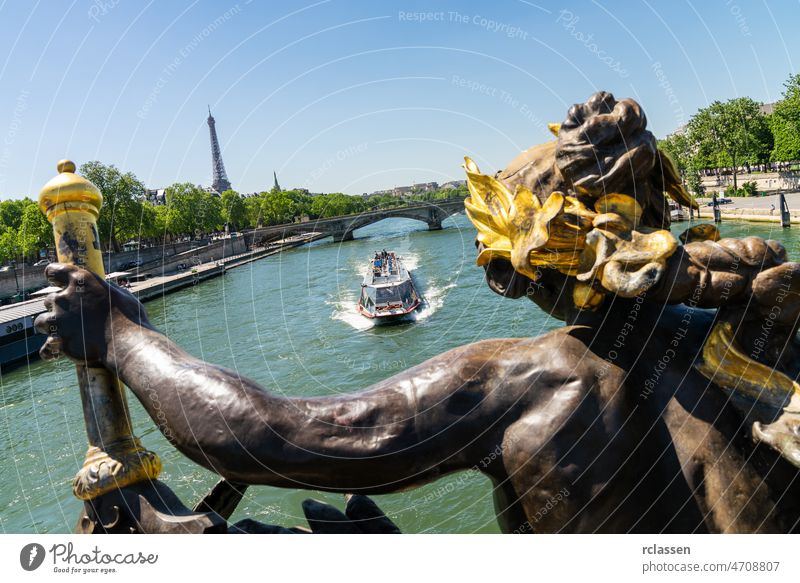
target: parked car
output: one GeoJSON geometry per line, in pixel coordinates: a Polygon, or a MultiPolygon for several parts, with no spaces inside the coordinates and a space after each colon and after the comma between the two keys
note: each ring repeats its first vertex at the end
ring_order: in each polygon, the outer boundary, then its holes
{"type": "Polygon", "coordinates": [[[0,267],[0,272],[6,272],[11,270],[12,268],[11,266],[7,265],[5,266],[0,267]]]}
{"type": "Polygon", "coordinates": [[[47,259],[41,259],[33,264],[33,266],[45,266],[49,264],[51,260],[47,259]]]}
{"type": "MultiPolygon", "coordinates": [[[[720,205],[727,204],[732,204],[733,202],[732,198],[721,197],[717,199],[717,203],[720,205]]],[[[706,204],[706,206],[711,207],[715,204],[711,201],[706,204]]]]}
{"type": "Polygon", "coordinates": [[[142,260],[134,260],[125,263],[121,265],[119,269],[123,271],[125,271],[139,267],[143,264],[142,260]]]}

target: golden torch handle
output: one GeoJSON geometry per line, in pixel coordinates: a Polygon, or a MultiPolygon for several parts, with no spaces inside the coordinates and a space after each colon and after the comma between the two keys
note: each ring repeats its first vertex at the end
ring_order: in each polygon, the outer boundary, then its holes
{"type": "MultiPolygon", "coordinates": [[[[108,369],[76,364],[77,372],[89,445],[89,449],[83,466],[74,479],[73,492],[79,499],[90,500],[108,492],[148,479],[155,479],[161,471],[161,463],[157,455],[144,449],[133,433],[123,385],[108,369]]],[[[96,223],[102,203],[102,195],[95,185],[75,173],[75,164],[68,160],[61,160],[57,167],[59,174],[48,182],[40,192],[39,205],[53,227],[58,259],[61,263],[78,265],[104,278],[105,274],[96,223]]]]}

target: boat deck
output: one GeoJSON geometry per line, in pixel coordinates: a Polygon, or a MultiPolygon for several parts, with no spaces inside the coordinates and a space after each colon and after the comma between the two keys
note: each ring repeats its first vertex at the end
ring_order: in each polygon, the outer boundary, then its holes
{"type": "Polygon", "coordinates": [[[409,277],[408,273],[400,260],[395,254],[391,253],[384,253],[376,254],[374,258],[370,263],[371,269],[368,269],[363,284],[375,286],[399,283],[403,281],[409,277]]]}

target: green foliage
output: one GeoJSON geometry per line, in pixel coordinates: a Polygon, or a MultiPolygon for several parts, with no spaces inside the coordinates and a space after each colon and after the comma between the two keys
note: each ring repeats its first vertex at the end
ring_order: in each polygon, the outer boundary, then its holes
{"type": "Polygon", "coordinates": [[[244,204],[246,211],[246,223],[248,227],[259,227],[263,226],[263,217],[261,207],[261,198],[257,195],[252,197],[248,197],[244,199],[244,204]]]}
{"type": "Polygon", "coordinates": [[[23,213],[25,209],[26,205],[25,201],[30,199],[16,199],[12,200],[7,200],[0,202],[0,223],[3,227],[18,230],[21,226],[23,213]]]}
{"type": "MultiPolygon", "coordinates": [[[[79,172],[103,192],[104,202],[98,221],[98,230],[103,246],[117,250],[128,240],[158,240],[166,236],[202,235],[220,230],[227,224],[234,230],[287,223],[303,219],[327,218],[358,213],[373,209],[402,206],[422,200],[431,201],[467,195],[466,187],[414,194],[403,197],[383,195],[366,198],[338,193],[311,196],[302,190],[273,190],[244,198],[237,191],[229,190],[218,196],[190,183],[177,183],[166,188],[166,205],[154,205],[145,198],[146,190],[142,182],[132,173],[124,173],[114,166],[94,161],[82,165],[79,172]]],[[[53,245],[51,228],[35,202],[29,199],[0,201],[0,261],[36,257],[41,249],[53,245]]]]}
{"type": "Polygon", "coordinates": [[[755,182],[751,181],[747,181],[742,184],[741,191],[743,192],[743,196],[758,196],[757,186],[755,182]]]}
{"type": "Polygon", "coordinates": [[[106,246],[118,251],[120,244],[139,235],[141,227],[140,223],[142,216],[142,201],[146,192],[144,185],[133,173],[129,172],[124,174],[113,165],[105,165],[96,160],[83,164],[80,168],[80,173],[98,187],[103,195],[103,203],[97,223],[101,243],[106,246]]]}
{"type": "MultiPolygon", "coordinates": [[[[226,224],[233,230],[273,225],[307,219],[328,218],[359,213],[369,210],[402,206],[419,201],[435,201],[468,194],[466,187],[428,192],[412,193],[406,196],[378,195],[367,198],[338,193],[310,196],[305,190],[282,190],[275,188],[254,196],[244,197],[231,189],[218,196],[190,183],[177,183],[166,188],[166,205],[154,205],[146,199],[146,190],[142,182],[131,172],[124,173],[114,166],[92,161],[81,166],[80,173],[102,190],[104,201],[97,223],[102,246],[118,251],[123,243],[131,239],[143,241],[162,239],[166,236],[202,235],[221,230],[226,224]]],[[[34,201],[27,199],[0,201],[0,261],[6,262],[15,259],[36,259],[40,250],[53,245],[52,229],[34,201]]]]}
{"type": "Polygon", "coordinates": [[[0,260],[4,263],[8,262],[20,256],[20,248],[18,242],[17,232],[12,229],[5,229],[0,236],[0,260]]]}
{"type": "Polygon", "coordinates": [[[703,167],[722,167],[729,166],[733,168],[734,191],[738,189],[737,180],[737,167],[745,163],[760,163],[768,160],[769,152],[772,148],[772,136],[765,116],[760,110],[760,104],[747,97],[740,97],[725,102],[715,101],[709,106],[698,111],[691,119],[688,125],[688,138],[697,161],[703,167]]]}
{"type": "Polygon", "coordinates": [[[771,155],[772,161],[791,161],[800,159],[800,73],[790,76],[784,85],[785,89],[782,100],[776,104],[773,113],[770,117],[770,127],[774,136],[774,145],[771,155]]]}
{"type": "Polygon", "coordinates": [[[39,208],[36,202],[27,197],[20,200],[11,200],[0,202],[0,257],[0,261],[5,262],[13,260],[34,259],[38,257],[39,251],[53,245],[53,237],[52,228],[39,208]]]}
{"type": "Polygon", "coordinates": [[[699,159],[695,156],[691,142],[685,133],[669,135],[667,138],[658,142],[658,147],[670,157],[675,164],[684,183],[693,194],[698,197],[703,196],[705,190],[701,181],[699,159]]]}
{"type": "Polygon", "coordinates": [[[165,221],[159,221],[159,209],[164,209],[163,213],[166,214],[166,208],[161,206],[154,206],[151,202],[144,200],[141,204],[139,224],[139,231],[136,238],[139,240],[146,239],[156,239],[163,238],[166,232],[165,225],[165,221]]]}
{"type": "Polygon", "coordinates": [[[222,222],[228,226],[232,232],[247,226],[248,210],[243,199],[239,193],[233,190],[227,190],[220,195],[222,222]]]}
{"type": "Polygon", "coordinates": [[[195,236],[221,229],[223,225],[222,210],[222,205],[219,197],[191,183],[176,183],[166,189],[166,205],[168,209],[166,215],[166,231],[174,235],[188,235],[195,236]]]}
{"type": "Polygon", "coordinates": [[[767,160],[771,144],[771,134],[765,117],[761,111],[758,103],[748,97],[742,97],[723,102],[715,101],[709,106],[700,110],[693,116],[688,125],[688,140],[706,167],[737,166],[747,163],[759,163],[767,160]]]}
{"type": "Polygon", "coordinates": [[[694,194],[695,197],[703,197],[705,194],[705,188],[702,182],[702,179],[699,172],[695,172],[688,175],[685,180],[687,186],[690,192],[694,194]]]}
{"type": "Polygon", "coordinates": [[[727,187],[725,190],[725,195],[729,197],[745,197],[756,196],[758,195],[757,186],[755,182],[749,181],[743,183],[740,188],[736,189],[732,186],[727,187]]]}
{"type": "Polygon", "coordinates": [[[316,218],[327,218],[363,212],[368,209],[367,205],[363,197],[351,196],[340,193],[333,193],[314,197],[311,209],[311,214],[316,218]]]}
{"type": "Polygon", "coordinates": [[[367,198],[367,203],[368,207],[373,210],[402,206],[406,204],[402,198],[391,194],[382,194],[378,195],[373,195],[367,198]]]}
{"type": "Polygon", "coordinates": [[[444,200],[456,197],[465,197],[469,195],[468,189],[465,185],[454,188],[446,188],[433,191],[418,193],[413,193],[405,197],[408,201],[429,201],[444,200]]]}
{"type": "Polygon", "coordinates": [[[18,244],[22,255],[26,257],[35,257],[39,251],[47,247],[54,245],[53,232],[52,227],[44,215],[39,208],[38,204],[31,200],[26,198],[25,201],[27,203],[22,216],[21,226],[18,235],[18,244]]]}
{"type": "Polygon", "coordinates": [[[311,212],[311,207],[313,203],[314,197],[310,196],[303,191],[297,190],[283,191],[293,203],[293,216],[295,217],[310,216],[311,212]]]}
{"type": "Polygon", "coordinates": [[[261,214],[265,225],[272,225],[292,222],[296,213],[296,208],[294,203],[286,191],[281,191],[274,188],[269,192],[261,193],[261,214]]]}
{"type": "Polygon", "coordinates": [[[453,188],[445,188],[433,191],[421,192],[406,194],[399,196],[392,194],[380,194],[369,196],[366,200],[366,208],[373,210],[399,207],[422,201],[428,201],[445,200],[457,197],[465,197],[469,195],[466,185],[453,188]]]}
{"type": "Polygon", "coordinates": [[[680,133],[671,135],[664,139],[658,141],[658,147],[670,156],[682,176],[692,169],[694,165],[694,158],[691,146],[687,134],[680,133]]]}
{"type": "Polygon", "coordinates": [[[165,205],[153,206],[155,224],[153,231],[157,237],[162,237],[169,232],[167,227],[168,227],[169,208],[165,205]]]}

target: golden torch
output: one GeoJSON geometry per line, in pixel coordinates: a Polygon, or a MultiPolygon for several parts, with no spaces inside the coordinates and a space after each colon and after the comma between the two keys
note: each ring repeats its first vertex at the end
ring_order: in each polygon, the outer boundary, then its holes
{"type": "MultiPolygon", "coordinates": [[[[138,438],[133,435],[129,412],[123,386],[119,380],[105,368],[76,364],[77,373],[89,445],[85,462],[73,481],[73,492],[80,500],[90,500],[116,489],[149,479],[155,479],[161,471],[161,462],[157,455],[144,449],[138,438]]],[[[105,276],[99,237],[96,224],[103,199],[101,192],[93,183],[75,173],[75,164],[69,160],[61,160],[57,166],[58,174],[45,185],[39,194],[39,205],[53,227],[58,262],[82,267],[101,277],[105,276]]]]}

